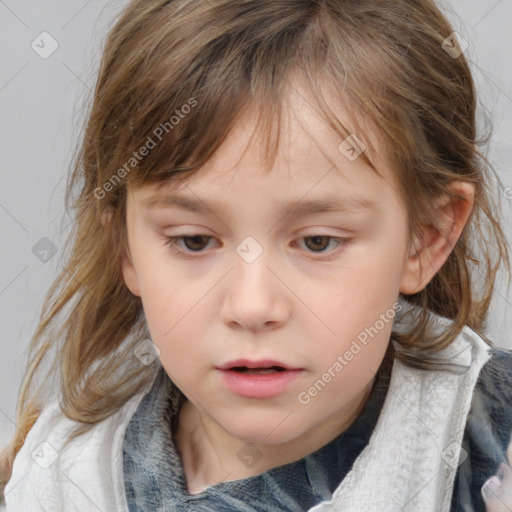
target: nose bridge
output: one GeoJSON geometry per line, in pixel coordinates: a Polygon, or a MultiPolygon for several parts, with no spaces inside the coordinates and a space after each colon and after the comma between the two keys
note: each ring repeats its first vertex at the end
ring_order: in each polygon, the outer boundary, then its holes
{"type": "Polygon", "coordinates": [[[254,236],[247,236],[236,248],[237,256],[235,266],[235,277],[241,286],[261,288],[262,287],[267,288],[272,285],[268,282],[274,277],[268,267],[270,263],[271,249],[262,245],[254,236]]]}
{"type": "Polygon", "coordinates": [[[257,239],[252,236],[248,236],[237,246],[236,251],[238,255],[243,261],[246,265],[251,265],[258,260],[265,251],[263,245],[260,244],[257,239]]]}
{"type": "Polygon", "coordinates": [[[272,251],[263,247],[254,237],[248,236],[237,246],[234,267],[230,275],[229,284],[222,309],[225,322],[235,322],[245,327],[257,328],[269,322],[278,323],[284,320],[287,314],[286,298],[282,295],[286,288],[282,286],[276,277],[275,260],[272,256],[272,251]]]}

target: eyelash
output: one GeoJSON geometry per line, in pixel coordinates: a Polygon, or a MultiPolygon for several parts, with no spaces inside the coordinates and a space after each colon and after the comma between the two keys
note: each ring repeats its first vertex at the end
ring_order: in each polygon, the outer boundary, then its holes
{"type": "MultiPolygon", "coordinates": [[[[180,240],[196,237],[204,237],[210,239],[214,238],[208,235],[194,234],[192,235],[170,236],[165,238],[165,245],[169,246],[172,251],[185,259],[190,260],[201,258],[204,251],[196,251],[184,250],[178,247],[177,245],[180,240]]],[[[319,237],[326,238],[337,242],[336,248],[326,257],[321,257],[322,260],[329,260],[334,257],[349,244],[351,239],[326,235],[308,235],[310,236],[301,237],[300,240],[319,237]]],[[[316,252],[313,251],[309,253],[321,255],[326,251],[316,252]]]]}

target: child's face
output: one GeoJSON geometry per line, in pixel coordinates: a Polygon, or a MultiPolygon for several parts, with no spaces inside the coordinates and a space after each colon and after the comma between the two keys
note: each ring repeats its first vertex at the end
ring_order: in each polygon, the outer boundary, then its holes
{"type": "Polygon", "coordinates": [[[338,148],[340,141],[305,103],[294,105],[294,112],[337,165],[336,170],[323,155],[321,150],[300,128],[293,116],[289,120],[286,142],[271,173],[263,172],[256,142],[238,162],[253,127],[247,116],[210,163],[178,190],[168,187],[160,193],[179,195],[205,208],[201,213],[177,205],[148,207],[143,204],[154,196],[155,187],[147,187],[128,193],[127,222],[131,260],[123,263],[123,274],[130,291],[141,297],[150,332],[166,371],[208,420],[244,442],[274,444],[334,433],[352,419],[372,383],[388,344],[408,250],[406,241],[407,215],[399,201],[391,169],[381,168],[385,181],[373,173],[360,158],[350,162],[338,148]],[[256,362],[269,359],[291,368],[291,372],[254,375],[218,369],[240,359],[256,362]],[[309,212],[300,209],[310,201],[347,201],[360,197],[374,203],[370,208],[309,212]],[[193,236],[177,241],[178,254],[167,243],[166,237],[193,236]],[[337,238],[348,239],[338,245],[337,238]]]}

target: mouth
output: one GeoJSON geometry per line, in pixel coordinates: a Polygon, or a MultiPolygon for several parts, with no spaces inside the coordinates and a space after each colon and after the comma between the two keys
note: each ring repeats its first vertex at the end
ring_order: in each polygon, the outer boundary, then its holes
{"type": "Polygon", "coordinates": [[[255,361],[244,359],[238,359],[221,365],[216,368],[220,370],[229,371],[246,374],[269,374],[273,373],[297,370],[301,370],[303,368],[294,368],[282,362],[268,359],[255,361]]]}
{"type": "Polygon", "coordinates": [[[304,368],[294,368],[282,362],[268,359],[264,360],[253,361],[244,359],[239,359],[216,367],[220,372],[223,381],[226,387],[231,391],[245,398],[258,399],[265,399],[274,397],[282,393],[296,382],[303,372],[304,368]]]}
{"type": "Polygon", "coordinates": [[[279,366],[263,367],[253,368],[242,366],[238,366],[236,367],[229,368],[226,370],[244,374],[252,375],[250,374],[259,375],[263,375],[276,373],[286,371],[284,367],[279,366]]]}

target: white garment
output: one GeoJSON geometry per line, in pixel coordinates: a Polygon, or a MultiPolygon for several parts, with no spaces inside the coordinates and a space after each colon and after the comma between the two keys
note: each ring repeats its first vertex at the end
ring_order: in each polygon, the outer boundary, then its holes
{"type": "MultiPolygon", "coordinates": [[[[389,389],[379,418],[369,443],[356,460],[352,468],[335,491],[331,500],[313,507],[309,512],[408,512],[449,512],[452,493],[467,416],[471,405],[471,399],[481,368],[489,358],[490,347],[477,333],[466,327],[444,352],[448,360],[469,367],[465,373],[455,374],[445,371],[423,371],[409,368],[395,359],[389,389]]],[[[122,447],[126,428],[140,401],[150,388],[149,387],[128,401],[118,412],[95,426],[88,432],[72,441],[64,451],[62,445],[73,423],[62,414],[56,402],[44,410],[32,428],[14,462],[12,477],[5,488],[6,512],[128,512],[124,487],[122,447]]],[[[441,325],[448,319],[437,317],[441,325]]]]}

